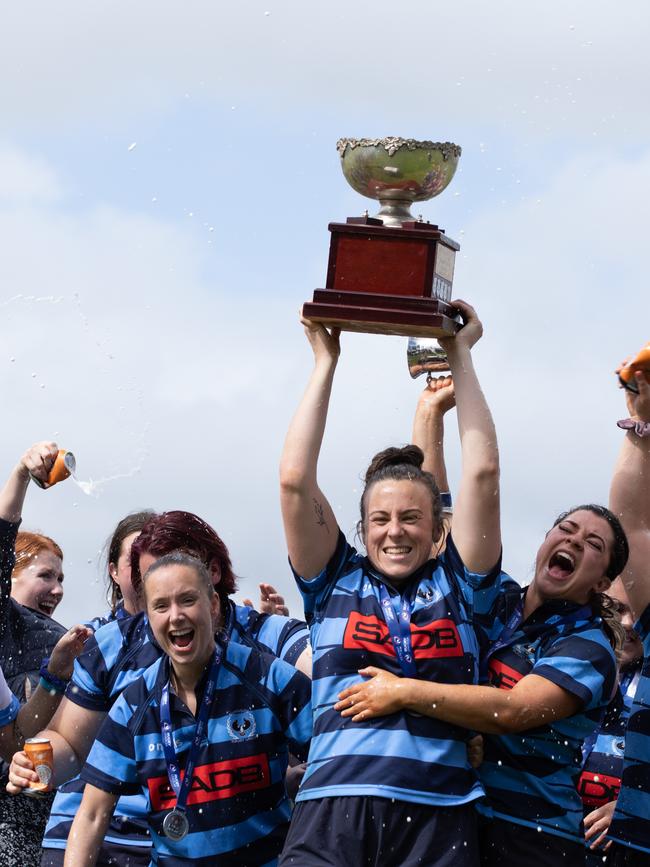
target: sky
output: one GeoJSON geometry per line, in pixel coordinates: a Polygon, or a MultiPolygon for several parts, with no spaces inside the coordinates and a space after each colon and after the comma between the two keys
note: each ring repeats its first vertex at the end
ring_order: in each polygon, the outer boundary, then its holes
{"type": "MultiPolygon", "coordinates": [[[[626,414],[613,369],[650,339],[646,284],[647,192],[650,187],[650,117],[646,107],[650,10],[639,0],[613,6],[600,0],[439,3],[427,0],[310,4],[290,0],[221,4],[195,1],[35,3],[6,5],[0,20],[0,385],[5,417],[0,473],[5,478],[30,443],[51,438],[76,454],[79,479],[94,482],[91,497],[70,480],[46,492],[30,485],[22,525],[53,536],[64,549],[65,597],[56,615],[66,626],[106,610],[101,550],[118,519],[135,508],[191,509],[213,524],[229,547],[243,596],[255,596],[259,581],[275,583],[299,616],[302,608],[288,568],[279,512],[277,470],[283,437],[311,369],[310,351],[297,319],[299,308],[326,279],[329,225],[374,207],[346,185],[335,146],[338,138],[396,136],[457,142],[464,149],[456,176],[446,191],[417,209],[460,243],[453,292],[475,304],[486,328],[474,358],[496,422],[501,450],[504,568],[527,583],[538,545],[558,512],[579,502],[604,501],[621,434],[614,422],[626,414]]],[[[409,441],[414,406],[425,382],[408,377],[405,338],[345,333],[320,465],[320,480],[343,530],[353,539],[362,474],[376,450],[409,441]]],[[[460,471],[455,419],[447,423],[447,453],[452,490],[460,471]]]]}

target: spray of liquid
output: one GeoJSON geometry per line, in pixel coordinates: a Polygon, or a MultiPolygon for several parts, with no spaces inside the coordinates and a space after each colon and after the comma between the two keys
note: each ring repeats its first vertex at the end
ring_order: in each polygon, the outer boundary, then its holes
{"type": "Polygon", "coordinates": [[[73,473],[71,477],[74,482],[85,495],[95,498],[99,498],[105,487],[108,483],[121,479],[130,478],[140,472],[141,467],[137,466],[126,472],[107,477],[96,480],[91,479],[85,480],[79,479],[77,475],[73,473]]]}

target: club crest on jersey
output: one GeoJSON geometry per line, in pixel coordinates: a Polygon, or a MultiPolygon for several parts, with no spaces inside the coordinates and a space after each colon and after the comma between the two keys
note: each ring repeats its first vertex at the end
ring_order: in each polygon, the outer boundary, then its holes
{"type": "Polygon", "coordinates": [[[249,740],[257,736],[255,716],[250,710],[240,710],[232,713],[227,718],[226,725],[230,740],[237,741],[249,740]]]}
{"type": "Polygon", "coordinates": [[[423,601],[427,605],[432,605],[439,601],[443,595],[441,590],[428,586],[426,586],[419,589],[416,594],[417,598],[423,601]]]}

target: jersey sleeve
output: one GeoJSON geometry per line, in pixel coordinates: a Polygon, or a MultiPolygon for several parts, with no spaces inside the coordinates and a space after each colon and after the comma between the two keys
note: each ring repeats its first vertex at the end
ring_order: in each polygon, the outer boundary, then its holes
{"type": "Polygon", "coordinates": [[[309,643],[309,632],[306,623],[297,619],[274,614],[268,616],[260,628],[257,638],[261,644],[268,648],[269,652],[293,666],[309,643]]]}
{"type": "Polygon", "coordinates": [[[0,519],[0,632],[4,630],[3,626],[6,622],[5,611],[9,604],[11,593],[11,577],[15,563],[15,542],[19,524],[0,519]]]}
{"type": "Polygon", "coordinates": [[[272,702],[274,711],[288,740],[289,751],[301,761],[306,761],[312,730],[311,681],[306,675],[281,660],[273,659],[268,672],[266,687],[270,690],[273,696],[272,702]]]}
{"type": "Polygon", "coordinates": [[[112,703],[109,684],[111,667],[118,652],[122,647],[122,637],[116,620],[97,630],[87,641],[82,652],[75,661],[71,680],[66,691],[66,698],[76,704],[93,711],[108,712],[112,703]]]}
{"type": "Polygon", "coordinates": [[[601,628],[591,626],[569,634],[558,636],[544,651],[543,655],[536,661],[530,673],[544,678],[561,687],[579,699],[583,710],[590,710],[607,705],[611,699],[616,681],[616,662],[614,653],[601,628]]]}
{"type": "Polygon", "coordinates": [[[326,566],[319,574],[310,578],[299,576],[292,568],[298,587],[303,599],[307,624],[310,624],[316,610],[322,606],[333,588],[338,578],[361,559],[357,551],[348,544],[343,533],[339,530],[339,535],[335,552],[326,566]]]}
{"type": "Polygon", "coordinates": [[[11,724],[16,718],[20,708],[20,704],[18,698],[12,693],[7,684],[1,668],[0,669],[0,728],[11,724]]]}
{"type": "Polygon", "coordinates": [[[129,726],[134,710],[123,693],[116,701],[102,725],[81,773],[81,779],[99,789],[118,796],[123,795],[136,794],[142,790],[137,780],[137,769],[135,757],[135,736],[129,726]]]}

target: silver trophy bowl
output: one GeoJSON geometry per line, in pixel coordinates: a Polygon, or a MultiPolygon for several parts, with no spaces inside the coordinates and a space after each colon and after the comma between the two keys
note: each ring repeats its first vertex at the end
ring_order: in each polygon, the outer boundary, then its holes
{"type": "Polygon", "coordinates": [[[408,337],[407,362],[410,376],[414,379],[426,373],[428,383],[434,376],[450,372],[446,353],[435,339],[430,338],[408,337]]]}
{"type": "Polygon", "coordinates": [[[385,226],[400,226],[404,223],[416,220],[410,209],[411,203],[427,200],[440,194],[448,185],[454,176],[461,153],[461,147],[450,142],[419,141],[397,137],[388,137],[380,139],[356,139],[342,138],[337,143],[343,174],[354,190],[367,197],[379,200],[381,207],[375,217],[382,220],[385,226]]]}

